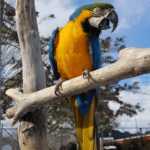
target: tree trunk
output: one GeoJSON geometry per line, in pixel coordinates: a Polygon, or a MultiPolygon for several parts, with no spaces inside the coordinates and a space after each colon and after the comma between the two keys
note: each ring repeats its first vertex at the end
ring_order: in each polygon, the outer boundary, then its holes
{"type": "MultiPolygon", "coordinates": [[[[43,66],[42,61],[40,43],[39,33],[38,30],[36,17],[34,0],[16,0],[16,23],[19,40],[21,48],[22,59],[23,67],[23,93],[28,94],[42,89],[45,88],[46,82],[43,66]]],[[[46,106],[44,106],[32,112],[30,112],[23,116],[20,120],[18,127],[19,145],[20,143],[21,150],[45,150],[47,149],[46,130],[46,106]]]]}

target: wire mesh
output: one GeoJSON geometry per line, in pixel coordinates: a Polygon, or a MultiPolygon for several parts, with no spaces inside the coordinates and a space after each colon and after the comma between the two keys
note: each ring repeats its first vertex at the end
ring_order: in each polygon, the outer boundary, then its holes
{"type": "MultiPolygon", "coordinates": [[[[62,134],[61,133],[57,134],[59,133],[55,133],[53,134],[49,134],[47,137],[48,144],[49,150],[68,150],[67,148],[70,143],[70,147],[73,146],[71,147],[76,147],[76,139],[74,135],[66,133],[62,134]]],[[[74,148],[70,149],[73,150],[73,149],[74,148]]]]}
{"type": "Polygon", "coordinates": [[[1,132],[0,137],[0,143],[1,141],[0,146],[0,150],[20,150],[18,140],[17,129],[15,128],[0,128],[1,132]]]}

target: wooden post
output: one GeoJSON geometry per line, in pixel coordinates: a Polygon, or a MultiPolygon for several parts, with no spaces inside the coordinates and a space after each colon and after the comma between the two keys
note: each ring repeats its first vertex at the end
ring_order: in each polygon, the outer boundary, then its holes
{"type": "MultiPolygon", "coordinates": [[[[23,92],[26,94],[34,92],[42,89],[45,88],[46,82],[43,66],[42,62],[41,51],[39,34],[38,30],[37,23],[34,0],[16,0],[16,21],[17,31],[21,48],[22,59],[23,67],[23,92]]],[[[19,145],[20,143],[21,150],[47,150],[46,123],[47,118],[46,117],[46,106],[44,106],[37,109],[33,112],[30,112],[23,116],[20,120],[18,127],[19,145]]]]}

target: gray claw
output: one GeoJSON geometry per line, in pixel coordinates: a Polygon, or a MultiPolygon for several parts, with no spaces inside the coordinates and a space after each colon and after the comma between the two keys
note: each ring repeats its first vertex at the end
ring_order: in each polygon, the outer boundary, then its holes
{"type": "Polygon", "coordinates": [[[88,79],[89,81],[90,75],[90,71],[88,70],[84,70],[82,73],[84,79],[88,79]]]}
{"type": "Polygon", "coordinates": [[[57,94],[63,82],[67,80],[62,78],[61,78],[57,81],[54,91],[55,91],[55,95],[58,96],[60,95],[57,94]]]}

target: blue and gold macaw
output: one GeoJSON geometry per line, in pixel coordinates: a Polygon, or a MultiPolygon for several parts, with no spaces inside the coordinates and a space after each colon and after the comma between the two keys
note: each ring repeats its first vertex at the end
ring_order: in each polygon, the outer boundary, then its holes
{"type": "MultiPolygon", "coordinates": [[[[83,75],[84,78],[89,78],[89,72],[100,68],[102,60],[102,54],[100,45],[99,36],[102,30],[110,29],[109,22],[113,23],[113,32],[117,26],[118,22],[118,17],[112,5],[108,3],[96,2],[96,3],[84,5],[76,9],[74,13],[70,16],[69,21],[66,26],[61,29],[57,29],[53,31],[52,36],[50,40],[49,51],[49,55],[52,68],[55,76],[58,81],[55,88],[55,94],[58,95],[58,91],[59,87],[64,81],[83,75]]],[[[98,89],[94,89],[92,90],[86,91],[70,98],[68,98],[70,102],[74,108],[76,129],[76,134],[78,139],[80,143],[80,150],[99,150],[99,145],[97,131],[97,123],[95,114],[96,102],[98,91],[98,89]]]]}

